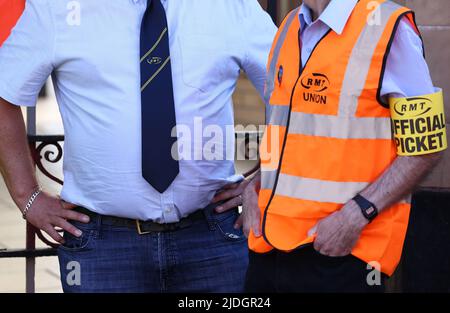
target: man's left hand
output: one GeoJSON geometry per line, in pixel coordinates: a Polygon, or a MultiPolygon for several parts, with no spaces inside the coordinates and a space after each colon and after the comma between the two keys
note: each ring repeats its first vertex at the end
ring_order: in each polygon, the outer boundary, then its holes
{"type": "Polygon", "coordinates": [[[222,213],[241,205],[242,205],[242,194],[245,189],[250,181],[248,180],[244,180],[237,183],[230,184],[225,186],[216,194],[211,203],[217,203],[222,201],[226,201],[224,203],[218,206],[215,210],[218,213],[222,213]]]}
{"type": "Polygon", "coordinates": [[[323,219],[314,227],[308,233],[309,236],[316,235],[314,245],[314,249],[320,253],[327,256],[336,257],[349,255],[359,239],[361,232],[368,223],[368,221],[362,213],[358,205],[354,201],[350,201],[340,210],[323,219]]]}

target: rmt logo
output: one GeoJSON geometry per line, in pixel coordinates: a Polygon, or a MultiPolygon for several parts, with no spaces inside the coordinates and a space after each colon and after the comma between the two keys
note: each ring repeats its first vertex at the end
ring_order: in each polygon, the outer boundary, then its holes
{"type": "Polygon", "coordinates": [[[394,109],[397,114],[401,116],[415,117],[427,114],[429,112],[432,110],[433,103],[430,99],[423,97],[413,97],[415,98],[402,99],[394,103],[394,109]]]}
{"type": "Polygon", "coordinates": [[[330,82],[327,76],[323,74],[319,73],[312,73],[312,74],[304,76],[302,80],[301,81],[302,86],[306,89],[312,92],[316,92],[319,93],[324,91],[328,89],[330,85],[330,82]]]}
{"type": "Polygon", "coordinates": [[[319,73],[312,73],[304,76],[301,80],[301,84],[304,89],[303,93],[303,97],[305,101],[317,104],[322,104],[327,105],[327,96],[325,92],[330,86],[330,82],[327,76],[323,74],[319,73]]]}

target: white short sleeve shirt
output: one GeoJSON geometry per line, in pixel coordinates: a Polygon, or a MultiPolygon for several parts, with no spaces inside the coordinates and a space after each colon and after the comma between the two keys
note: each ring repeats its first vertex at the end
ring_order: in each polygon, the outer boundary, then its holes
{"type": "MultiPolygon", "coordinates": [[[[160,195],[141,176],[141,119],[139,45],[141,20],[146,8],[147,0],[78,0],[74,1],[28,0],[23,14],[11,35],[0,49],[0,97],[16,105],[31,106],[35,105],[39,91],[48,77],[52,76],[65,131],[64,176],[63,199],[102,214],[168,223],[173,222],[209,204],[216,191],[226,184],[241,179],[235,174],[233,160],[181,160],[180,173],[170,188],[160,195]]],[[[203,126],[216,125],[221,128],[234,125],[232,97],[240,71],[244,71],[262,95],[269,51],[277,29],[268,15],[255,0],[162,0],[168,20],[177,123],[194,130],[195,121],[201,118],[203,126]]],[[[200,133],[206,143],[211,134],[200,133]]],[[[190,154],[194,155],[198,147],[192,144],[190,154]]]]}

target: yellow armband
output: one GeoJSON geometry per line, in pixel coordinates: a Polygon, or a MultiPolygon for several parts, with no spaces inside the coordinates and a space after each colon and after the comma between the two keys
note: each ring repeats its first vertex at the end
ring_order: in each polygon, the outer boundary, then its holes
{"type": "Polygon", "coordinates": [[[446,126],[444,109],[443,94],[441,88],[439,91],[433,94],[408,98],[393,98],[389,99],[391,114],[393,135],[397,148],[398,155],[405,156],[414,156],[434,153],[445,150],[447,146],[446,126]]]}

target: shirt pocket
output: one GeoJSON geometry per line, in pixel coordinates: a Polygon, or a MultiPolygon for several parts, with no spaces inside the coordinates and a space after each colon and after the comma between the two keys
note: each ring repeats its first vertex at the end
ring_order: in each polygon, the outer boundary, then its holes
{"type": "Polygon", "coordinates": [[[236,80],[239,74],[239,67],[232,54],[230,47],[227,48],[226,39],[218,40],[217,36],[211,35],[187,35],[178,38],[181,53],[183,82],[187,86],[198,90],[205,93],[212,90],[225,81],[231,79],[236,80]]]}

